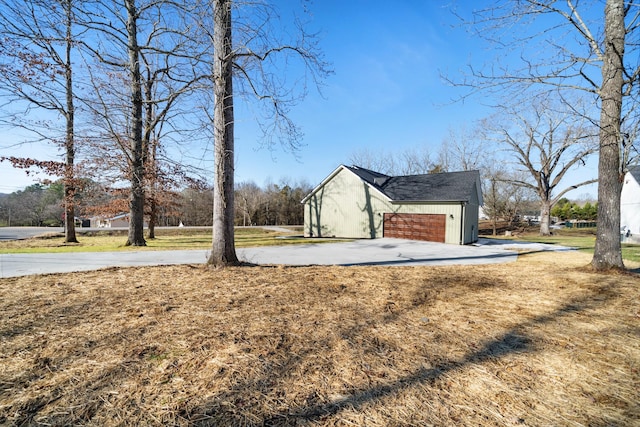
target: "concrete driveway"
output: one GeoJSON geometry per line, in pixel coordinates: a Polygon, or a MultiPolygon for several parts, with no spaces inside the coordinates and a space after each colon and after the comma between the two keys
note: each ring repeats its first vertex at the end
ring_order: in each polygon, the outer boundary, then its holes
{"type": "Polygon", "coordinates": [[[237,251],[248,262],[257,264],[318,265],[333,265],[352,266],[356,265],[381,266],[480,264],[507,262],[516,261],[517,253],[499,246],[482,245],[464,246],[391,238],[359,240],[349,242],[282,246],[284,247],[270,247],[250,248],[237,251]]]}
{"type": "MultiPolygon", "coordinates": [[[[372,240],[359,240],[341,243],[325,243],[236,249],[241,260],[251,263],[263,265],[281,264],[285,265],[400,266],[486,264],[514,262],[519,251],[529,251],[572,250],[569,248],[551,245],[523,243],[490,239],[481,239],[477,244],[465,246],[452,245],[399,239],[384,238],[372,240]]],[[[0,254],[0,278],[40,274],[72,272],[94,270],[107,267],[188,264],[198,264],[206,262],[207,250],[180,250],[175,251],[101,252],[42,254],[0,254]]]]}

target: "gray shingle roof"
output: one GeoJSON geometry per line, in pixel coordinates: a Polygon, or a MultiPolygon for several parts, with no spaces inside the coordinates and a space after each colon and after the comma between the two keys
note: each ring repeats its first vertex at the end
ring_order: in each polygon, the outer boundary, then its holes
{"type": "Polygon", "coordinates": [[[392,201],[405,202],[416,201],[433,202],[437,201],[444,202],[450,201],[455,202],[469,202],[474,189],[474,185],[479,179],[479,171],[469,171],[400,176],[393,177],[355,166],[347,167],[347,168],[391,199],[392,201]]]}
{"type": "Polygon", "coordinates": [[[629,166],[629,171],[636,181],[636,182],[640,183],[640,165],[629,166]]]}

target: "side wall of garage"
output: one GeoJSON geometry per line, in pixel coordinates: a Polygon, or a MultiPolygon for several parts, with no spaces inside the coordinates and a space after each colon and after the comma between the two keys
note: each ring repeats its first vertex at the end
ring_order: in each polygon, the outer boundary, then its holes
{"type": "Polygon", "coordinates": [[[363,181],[349,170],[342,168],[313,194],[309,198],[304,205],[304,233],[306,237],[382,238],[382,216],[376,213],[385,211],[389,204],[388,199],[378,191],[363,181]]]}
{"type": "Polygon", "coordinates": [[[468,244],[477,242],[479,234],[478,227],[479,212],[480,202],[478,198],[479,191],[471,191],[471,201],[465,205],[463,209],[464,211],[464,217],[463,224],[464,230],[462,244],[468,244]]]}

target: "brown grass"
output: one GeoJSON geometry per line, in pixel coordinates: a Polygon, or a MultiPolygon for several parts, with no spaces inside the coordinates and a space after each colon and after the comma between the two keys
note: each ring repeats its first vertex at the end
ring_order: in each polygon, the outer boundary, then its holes
{"type": "Polygon", "coordinates": [[[516,264],[476,266],[424,267],[251,267],[208,270],[200,266],[117,268],[96,272],[0,279],[0,425],[236,425],[391,426],[458,425],[481,426],[501,425],[632,426],[640,421],[640,281],[637,275],[605,275],[588,271],[589,256],[577,253],[524,255],[516,264]]]}

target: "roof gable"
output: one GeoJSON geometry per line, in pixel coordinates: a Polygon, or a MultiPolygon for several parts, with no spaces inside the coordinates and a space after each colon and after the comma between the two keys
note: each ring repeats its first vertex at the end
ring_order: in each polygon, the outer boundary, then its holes
{"type": "Polygon", "coordinates": [[[640,165],[637,165],[629,167],[628,171],[630,174],[639,185],[640,183],[640,165]]]}
{"type": "Polygon", "coordinates": [[[371,184],[378,186],[382,185],[392,177],[375,171],[356,166],[344,166],[349,170],[358,176],[365,181],[371,184]]]}

